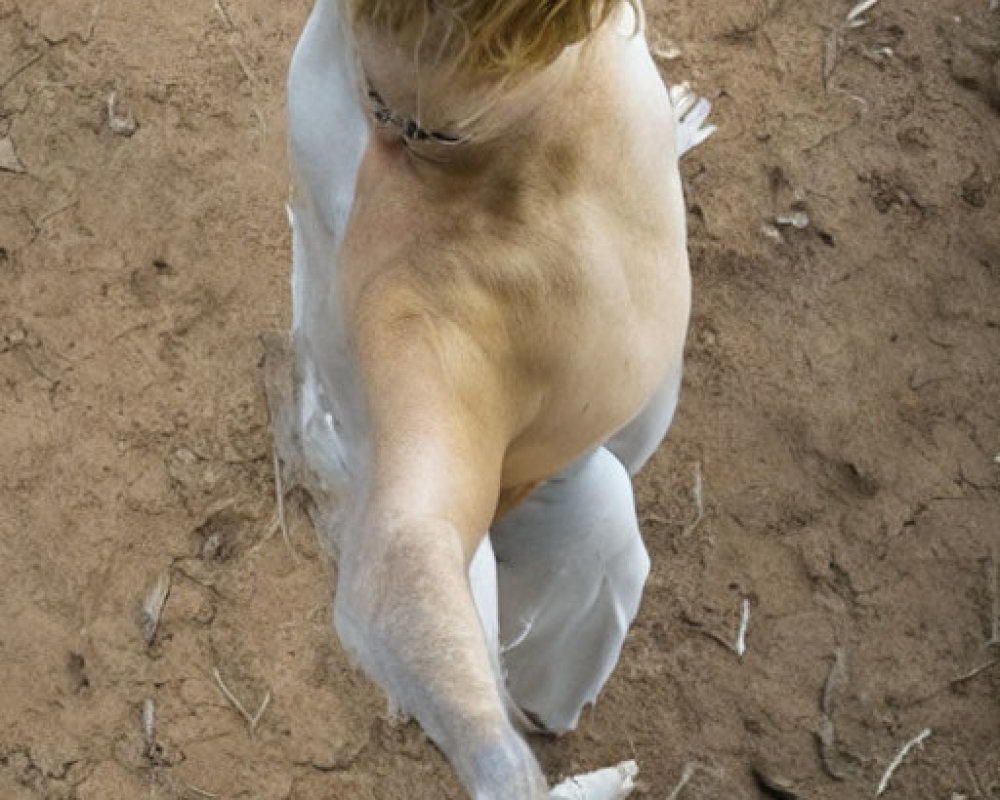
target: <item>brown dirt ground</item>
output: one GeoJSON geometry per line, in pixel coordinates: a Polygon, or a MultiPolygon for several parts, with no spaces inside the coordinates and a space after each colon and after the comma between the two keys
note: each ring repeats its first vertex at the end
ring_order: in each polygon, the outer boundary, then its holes
{"type": "MultiPolygon", "coordinates": [[[[926,726],[934,733],[896,774],[887,798],[1000,798],[1000,670],[991,664],[991,553],[1000,538],[1000,16],[982,0],[885,0],[869,12],[870,26],[838,36],[850,0],[659,0],[649,9],[654,40],[680,43],[684,56],[663,64],[672,81],[687,78],[714,98],[720,132],[685,163],[696,293],[685,389],[674,430],[639,482],[639,508],[655,565],[642,612],[604,699],[573,736],[535,744],[552,777],[635,756],[643,770],[639,797],[665,798],[689,761],[703,764],[679,798],[869,798],[896,749],[926,726]],[[819,759],[820,695],[838,647],[846,654],[847,677],[830,688],[833,743],[819,759]],[[734,638],[742,598],[752,602],[747,655],[740,660],[712,637],[734,638]],[[767,236],[761,226],[792,209],[808,212],[810,225],[767,236]],[[691,531],[695,469],[703,475],[704,519],[691,531]]],[[[462,795],[442,759],[414,728],[389,725],[380,693],[349,667],[328,625],[330,574],[306,520],[292,508],[292,557],[273,528],[274,494],[259,333],[287,327],[289,250],[284,214],[283,79],[309,1],[226,0],[156,4],[109,0],[0,0],[0,140],[10,137],[25,171],[0,177],[0,798],[134,798],[458,798],[462,795]],[[165,572],[172,585],[155,641],[147,649],[138,620],[142,598],[165,572]],[[271,698],[254,735],[216,688],[213,668],[249,708],[271,698]],[[110,131],[104,106],[112,90],[139,125],[132,137],[110,131]],[[141,708],[147,698],[156,705],[155,747],[144,744],[141,708]]]]}

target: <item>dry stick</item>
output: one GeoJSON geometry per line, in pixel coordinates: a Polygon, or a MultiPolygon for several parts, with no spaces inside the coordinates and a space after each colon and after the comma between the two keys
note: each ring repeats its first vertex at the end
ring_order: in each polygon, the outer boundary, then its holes
{"type": "Polygon", "coordinates": [[[142,612],[142,624],[144,637],[147,647],[153,643],[165,603],[170,591],[171,579],[171,572],[167,570],[158,576],[157,581],[144,600],[142,612]]]}
{"type": "Polygon", "coordinates": [[[702,521],[704,515],[703,492],[703,483],[701,466],[700,462],[696,462],[694,482],[692,487],[691,494],[695,504],[696,514],[695,518],[684,530],[682,536],[686,537],[694,531],[702,521]]]}
{"type": "Polygon", "coordinates": [[[271,690],[268,690],[258,710],[254,715],[251,721],[251,728],[255,730],[269,705],[272,698],[271,690]]]}
{"type": "Polygon", "coordinates": [[[746,653],[746,637],[750,616],[750,604],[749,599],[744,598],[741,604],[741,618],[736,640],[733,649],[740,658],[746,653]]]}
{"type": "Polygon", "coordinates": [[[44,57],[45,51],[37,53],[27,61],[18,67],[0,82],[0,91],[2,91],[20,75],[44,57]]]}
{"type": "Polygon", "coordinates": [[[267,525],[260,540],[251,547],[249,553],[256,553],[268,542],[276,532],[280,530],[280,520],[276,509],[267,525]]]}
{"type": "Polygon", "coordinates": [[[98,0],[92,11],[91,17],[86,35],[82,39],[83,44],[89,44],[93,38],[98,18],[102,8],[103,0],[98,0]]]}
{"type": "Polygon", "coordinates": [[[220,798],[221,795],[213,793],[190,784],[185,784],[185,787],[187,790],[204,797],[211,798],[220,798]]]}
{"type": "Polygon", "coordinates": [[[157,765],[155,747],[155,707],[152,699],[148,698],[143,701],[142,712],[143,732],[146,745],[145,755],[153,767],[149,774],[149,795],[151,799],[155,796],[157,775],[156,770],[157,765]]]}
{"type": "Polygon", "coordinates": [[[828,716],[832,714],[832,701],[834,691],[847,680],[846,661],[846,654],[842,647],[835,650],[835,657],[824,683],[821,696],[821,711],[828,716]]]}
{"type": "Polygon", "coordinates": [[[222,1],[223,0],[214,0],[214,6],[216,11],[222,20],[227,29],[231,31],[235,29],[235,26],[232,19],[222,1]]]}
{"type": "Polygon", "coordinates": [[[838,687],[847,680],[846,663],[846,656],[843,648],[838,648],[823,686],[820,699],[821,716],[817,736],[819,743],[819,752],[822,765],[827,774],[835,780],[842,781],[847,777],[835,764],[834,754],[836,743],[836,734],[833,719],[833,694],[838,687]]]}
{"type": "Polygon", "coordinates": [[[984,798],[984,793],[978,777],[972,764],[968,759],[964,759],[964,764],[965,770],[969,778],[976,796],[980,798],[984,798]]]}
{"type": "Polygon", "coordinates": [[[228,701],[235,707],[248,723],[251,723],[253,717],[245,708],[223,681],[218,668],[213,668],[213,675],[220,689],[228,701]]]}
{"type": "MultiPolygon", "coordinates": [[[[256,80],[241,52],[231,40],[227,42],[253,93],[256,86],[256,80]]],[[[228,32],[238,32],[246,44],[246,39],[233,20],[222,0],[214,0],[214,5],[228,32]]],[[[255,106],[253,111],[262,130],[265,124],[262,112],[255,106]]]]}
{"type": "Polygon", "coordinates": [[[879,2],[879,0],[861,0],[847,13],[847,23],[849,24],[857,22],[861,16],[879,2]]]}
{"type": "Polygon", "coordinates": [[[677,800],[681,792],[701,766],[693,762],[689,762],[684,765],[679,781],[665,800],[677,800]]]}
{"type": "Polygon", "coordinates": [[[876,797],[881,796],[886,789],[894,773],[900,766],[908,754],[914,747],[919,746],[930,736],[932,732],[930,728],[926,728],[915,737],[906,743],[904,745],[890,763],[882,777],[876,791],[876,797]]]}
{"type": "Polygon", "coordinates": [[[822,76],[824,89],[829,91],[830,87],[830,80],[836,68],[839,57],[841,30],[839,27],[834,26],[830,31],[825,43],[823,65],[823,72],[822,76]]]}
{"type": "Polygon", "coordinates": [[[256,713],[251,715],[224,682],[218,669],[214,667],[213,674],[215,679],[220,689],[225,697],[244,718],[248,725],[252,734],[257,726],[271,700],[271,692],[268,691],[260,707],[256,713]]]}
{"type": "MultiPolygon", "coordinates": [[[[229,49],[233,51],[233,55],[236,59],[236,63],[239,64],[244,76],[252,88],[257,84],[250,69],[239,50],[232,42],[227,42],[229,49]]],[[[222,4],[222,0],[215,0],[215,10],[222,19],[227,31],[231,33],[239,30],[229,14],[229,10],[222,4]]]]}
{"type": "Polygon", "coordinates": [[[695,623],[693,626],[694,631],[711,639],[730,652],[734,652],[733,644],[723,637],[708,629],[701,627],[701,623],[695,623]]]}
{"type": "Polygon", "coordinates": [[[669,61],[682,57],[682,50],[671,40],[667,39],[661,44],[652,46],[650,50],[651,54],[655,59],[669,61]]]}
{"type": "Polygon", "coordinates": [[[143,701],[142,713],[143,729],[144,737],[147,747],[147,755],[152,755],[155,739],[155,706],[152,699],[148,698],[143,701]]]}
{"type": "MultiPolygon", "coordinates": [[[[255,87],[256,82],[252,73],[242,54],[236,46],[231,43],[229,43],[230,48],[240,68],[248,82],[251,88],[255,87]]],[[[261,113],[255,109],[258,114],[261,113]]]]}
{"type": "Polygon", "coordinates": [[[295,559],[295,553],[291,543],[286,519],[284,501],[284,489],[282,484],[280,464],[276,449],[272,451],[273,453],[273,459],[278,520],[285,544],[294,562],[295,559]]]}
{"type": "Polygon", "coordinates": [[[741,658],[746,653],[746,638],[750,615],[750,604],[749,599],[744,599],[741,604],[741,618],[735,642],[731,642],[718,634],[702,626],[701,622],[691,620],[688,624],[697,632],[713,640],[729,651],[734,653],[741,658]]]}
{"type": "Polygon", "coordinates": [[[995,659],[979,666],[951,680],[950,685],[955,686],[970,680],[983,672],[1000,663],[1000,659],[995,659]]]}
{"type": "Polygon", "coordinates": [[[49,221],[59,215],[79,205],[79,199],[74,199],[65,203],[51,211],[45,213],[39,217],[37,221],[33,223],[41,233],[42,227],[49,221]]]}
{"type": "Polygon", "coordinates": [[[867,24],[869,20],[862,18],[864,14],[877,4],[880,0],[860,0],[849,11],[844,22],[833,26],[828,35],[825,43],[822,70],[822,81],[824,90],[830,91],[832,77],[838,63],[844,32],[867,24]]]}

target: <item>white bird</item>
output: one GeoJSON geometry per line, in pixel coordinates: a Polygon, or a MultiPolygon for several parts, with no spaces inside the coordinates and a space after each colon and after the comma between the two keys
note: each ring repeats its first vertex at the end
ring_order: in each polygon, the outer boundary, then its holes
{"type": "MultiPolygon", "coordinates": [[[[582,708],[594,701],[617,662],[626,631],[635,617],[650,564],[635,518],[630,478],[659,442],[676,404],[679,375],[650,403],[648,425],[637,425],[587,454],[534,491],[522,505],[496,523],[471,562],[469,580],[499,686],[522,725],[560,733],[575,728],[582,708]],[[546,665],[555,658],[560,665],[557,681],[546,665]]],[[[293,245],[292,298],[293,386],[270,390],[277,449],[288,473],[285,485],[302,484],[315,500],[319,528],[336,548],[336,530],[357,514],[365,491],[360,479],[368,456],[360,379],[339,305],[336,265],[355,197],[355,184],[369,134],[352,40],[335,0],[318,0],[293,56],[288,84],[289,144],[292,188],[288,211],[293,245]]],[[[637,768],[632,761],[573,778],[550,790],[550,800],[618,800],[630,793],[637,768]]],[[[711,106],[684,85],[670,89],[678,156],[705,140],[716,128],[705,124],[711,106]]]]}

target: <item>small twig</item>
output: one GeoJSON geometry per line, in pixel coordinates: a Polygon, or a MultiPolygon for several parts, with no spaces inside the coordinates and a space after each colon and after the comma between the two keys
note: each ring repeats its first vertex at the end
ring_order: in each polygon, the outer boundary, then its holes
{"type": "Polygon", "coordinates": [[[273,451],[273,463],[275,483],[276,501],[278,521],[284,542],[293,561],[295,560],[295,552],[292,546],[286,519],[284,500],[284,490],[281,475],[281,468],[276,448],[273,451]]]}
{"type": "Polygon", "coordinates": [[[142,710],[143,731],[147,749],[147,755],[151,755],[153,751],[155,740],[155,705],[151,698],[144,699],[142,710]]]}
{"type": "Polygon", "coordinates": [[[165,603],[169,594],[171,582],[171,572],[167,570],[158,576],[156,583],[144,599],[141,618],[144,637],[147,648],[153,643],[165,603]]]}
{"type": "Polygon", "coordinates": [[[737,655],[742,658],[746,651],[746,637],[750,616],[750,604],[749,599],[744,598],[741,604],[741,618],[736,640],[733,648],[737,655]]]}
{"type": "Polygon", "coordinates": [[[222,795],[210,792],[190,784],[185,784],[185,788],[189,791],[207,798],[220,798],[222,795]]]}
{"type": "Polygon", "coordinates": [[[82,39],[83,44],[89,44],[93,37],[95,31],[98,18],[103,4],[103,0],[97,0],[97,2],[93,8],[86,35],[82,39]]]}
{"type": "Polygon", "coordinates": [[[1000,663],[1000,659],[994,659],[974,668],[950,681],[950,685],[955,686],[970,680],[994,666],[1000,663]]]}
{"type": "Polygon", "coordinates": [[[701,765],[694,762],[689,762],[684,765],[679,781],[665,800],[677,800],[681,792],[690,781],[697,771],[702,768],[701,765]]]}
{"type": "Polygon", "coordinates": [[[870,21],[862,16],[877,4],[880,0],[861,0],[850,9],[843,22],[834,25],[829,32],[825,43],[822,68],[822,82],[825,90],[830,91],[832,87],[832,78],[837,66],[844,37],[847,31],[867,25],[870,21]]]}
{"type": "Polygon", "coordinates": [[[893,775],[903,762],[906,757],[913,748],[921,745],[932,733],[931,728],[926,728],[915,737],[904,744],[904,745],[890,763],[883,775],[879,783],[875,796],[878,797],[882,795],[886,789],[893,775]]]}
{"type": "Polygon", "coordinates": [[[972,785],[974,791],[977,797],[983,799],[985,796],[982,786],[971,761],[965,759],[963,765],[972,785]]]}
{"type": "Polygon", "coordinates": [[[832,714],[833,693],[847,680],[846,655],[842,647],[835,650],[835,656],[823,686],[820,704],[822,713],[828,716],[832,714]]]}
{"type": "Polygon", "coordinates": [[[240,68],[251,87],[254,87],[256,83],[254,76],[245,59],[236,46],[230,43],[230,47],[237,62],[240,68]]]}
{"type": "Polygon", "coordinates": [[[79,202],[78,198],[65,203],[53,210],[45,213],[39,217],[36,223],[39,230],[49,221],[64,212],[78,206],[79,202]]]}
{"type": "Polygon", "coordinates": [[[221,691],[226,698],[244,718],[248,724],[252,724],[253,717],[246,709],[224,682],[218,669],[214,667],[213,674],[215,679],[221,691]]]}
{"type": "Polygon", "coordinates": [[[817,732],[821,764],[828,775],[835,780],[844,781],[847,777],[835,762],[836,734],[833,716],[833,694],[847,680],[846,657],[843,648],[837,648],[835,656],[823,685],[820,700],[821,715],[817,732]]]}
{"type": "Polygon", "coordinates": [[[216,11],[222,20],[227,29],[231,31],[235,29],[235,26],[231,17],[222,0],[214,0],[214,6],[216,11]]]}
{"type": "MultiPolygon", "coordinates": [[[[214,0],[214,6],[218,14],[222,20],[227,32],[240,32],[233,20],[227,8],[221,0],[214,0]]],[[[245,77],[252,86],[256,84],[252,73],[238,49],[231,41],[228,43],[245,77]]]]}
{"type": "Polygon", "coordinates": [[[841,126],[820,136],[817,140],[801,148],[801,152],[806,153],[818,148],[834,138],[845,132],[858,123],[862,115],[856,115],[852,120],[841,126]]]}
{"type": "MultiPolygon", "coordinates": [[[[240,50],[229,36],[227,43],[239,67],[247,81],[253,96],[255,97],[257,83],[254,74],[240,50]]],[[[228,33],[237,33],[244,46],[248,43],[242,30],[236,25],[223,0],[213,0],[214,7],[228,33]]],[[[262,132],[266,131],[266,124],[263,114],[255,104],[253,113],[262,132]]]]}
{"type": "MultiPolygon", "coordinates": [[[[214,0],[214,5],[217,12],[222,20],[227,31],[231,33],[235,32],[240,34],[245,44],[245,38],[239,28],[237,27],[227,9],[221,0],[214,0]]],[[[227,42],[240,68],[251,87],[255,86],[256,82],[253,74],[245,60],[242,54],[232,41],[227,42]]]]}
{"type": "Polygon", "coordinates": [[[877,4],[880,0],[861,0],[857,2],[848,13],[846,19],[846,23],[848,27],[859,27],[868,23],[868,20],[863,19],[862,15],[877,4]]]}
{"type": "Polygon", "coordinates": [[[45,51],[37,53],[27,61],[18,67],[0,82],[0,93],[20,75],[44,57],[45,51]]]}
{"type": "Polygon", "coordinates": [[[253,716],[251,723],[251,729],[255,730],[258,725],[271,701],[272,697],[270,690],[268,690],[257,712],[253,716]]]}
{"type": "Polygon", "coordinates": [[[742,658],[746,651],[746,638],[750,615],[750,601],[745,598],[741,604],[741,618],[735,641],[731,642],[722,636],[705,627],[703,623],[697,620],[689,618],[684,620],[694,631],[711,639],[727,650],[742,658]]]}
{"type": "Polygon", "coordinates": [[[257,552],[265,546],[275,534],[280,530],[280,518],[276,509],[271,518],[264,529],[261,538],[250,548],[249,553],[253,554],[257,552]]]}
{"type": "Polygon", "coordinates": [[[828,776],[837,781],[844,781],[848,777],[835,762],[834,754],[836,749],[836,733],[833,721],[830,717],[823,715],[820,720],[816,734],[821,765],[828,776]]]}
{"type": "Polygon", "coordinates": [[[694,481],[691,491],[691,495],[694,501],[696,514],[694,519],[684,530],[682,536],[686,537],[694,531],[701,522],[704,516],[703,489],[703,482],[702,471],[700,462],[696,462],[694,481]]]}
{"type": "Polygon", "coordinates": [[[655,59],[668,61],[677,59],[682,56],[682,51],[672,40],[668,39],[661,44],[655,45],[650,48],[650,53],[655,59]]]}
{"type": "Polygon", "coordinates": [[[829,91],[830,85],[830,80],[836,68],[838,62],[841,42],[841,28],[836,26],[829,31],[825,44],[822,72],[822,80],[824,89],[829,91]]]}
{"type": "Polygon", "coordinates": [[[693,628],[696,632],[709,638],[716,642],[726,650],[730,652],[734,652],[733,644],[723,637],[708,629],[701,626],[701,623],[694,623],[693,628]]]}
{"type": "Polygon", "coordinates": [[[249,713],[240,701],[224,682],[218,669],[214,667],[213,674],[215,679],[224,696],[243,717],[248,724],[251,734],[253,734],[271,700],[271,692],[268,691],[258,711],[254,714],[249,713]]]}

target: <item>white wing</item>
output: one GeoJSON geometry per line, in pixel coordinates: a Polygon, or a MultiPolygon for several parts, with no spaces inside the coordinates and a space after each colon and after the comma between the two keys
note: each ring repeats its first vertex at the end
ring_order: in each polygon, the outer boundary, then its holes
{"type": "Polygon", "coordinates": [[[293,260],[292,283],[292,335],[295,361],[294,388],[284,407],[271,408],[277,419],[289,419],[288,425],[275,425],[276,446],[294,481],[303,483],[314,495],[323,517],[343,512],[332,499],[324,503],[323,495],[341,495],[363,452],[363,421],[359,417],[357,370],[348,351],[337,291],[337,262],[354,197],[357,174],[368,139],[367,125],[359,100],[355,53],[336,0],[318,0],[293,55],[288,81],[289,154],[292,182],[288,212],[292,233],[293,260]]]}

